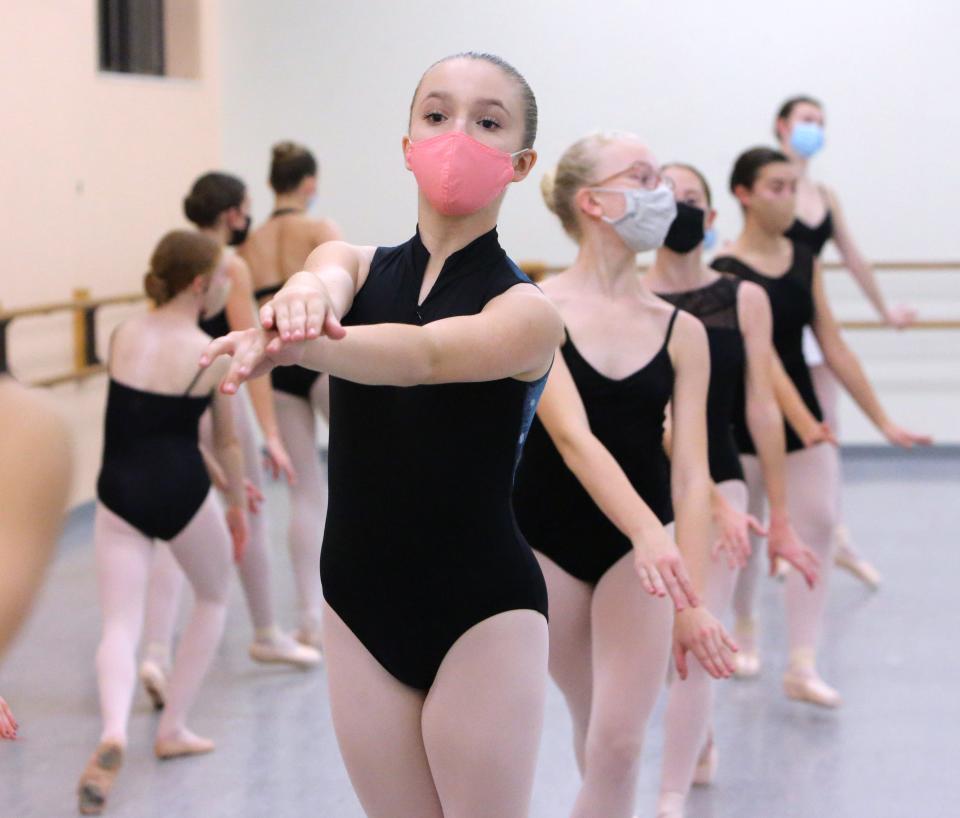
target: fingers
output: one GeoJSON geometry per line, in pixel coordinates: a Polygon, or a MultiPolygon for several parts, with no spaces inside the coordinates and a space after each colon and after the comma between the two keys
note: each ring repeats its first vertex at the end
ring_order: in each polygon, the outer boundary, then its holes
{"type": "Polygon", "coordinates": [[[285,476],[288,485],[293,486],[297,484],[297,473],[291,461],[288,459],[281,463],[281,469],[285,476]]]}
{"type": "Polygon", "coordinates": [[[346,331],[342,326],[340,322],[333,313],[328,311],[325,319],[323,323],[323,334],[334,340],[342,339],[346,335],[346,331]]]}
{"type": "Polygon", "coordinates": [[[206,368],[215,360],[222,355],[233,355],[236,350],[236,342],[232,334],[218,338],[212,340],[201,355],[199,362],[200,368],[206,368]]]}
{"type": "Polygon", "coordinates": [[[274,324],[273,329],[275,329],[281,339],[285,339],[289,338],[290,325],[289,314],[289,306],[283,301],[275,301],[272,303],[274,312],[274,324]]]}
{"type": "Polygon", "coordinates": [[[700,604],[698,596],[684,564],[679,557],[675,557],[660,568],[660,572],[666,584],[668,592],[675,605],[677,611],[681,611],[688,607],[696,607],[700,604]]]}
{"type": "Polygon", "coordinates": [[[688,669],[686,659],[686,649],[677,641],[674,646],[674,656],[676,669],[681,680],[686,680],[688,673],[688,669]]]}
{"type": "Polygon", "coordinates": [[[306,307],[302,300],[296,300],[289,305],[288,320],[288,329],[286,335],[281,331],[281,335],[285,340],[300,341],[304,340],[306,336],[306,320],[307,316],[306,307]]]}
{"type": "Polygon", "coordinates": [[[275,326],[275,313],[271,301],[261,307],[259,313],[261,325],[266,329],[273,329],[275,326]]]}
{"type": "Polygon", "coordinates": [[[836,447],[839,447],[839,442],[832,429],[829,424],[825,423],[823,425],[824,437],[824,441],[836,447]]]}
{"type": "MultiPolygon", "coordinates": [[[[751,515],[747,515],[747,525],[753,532],[755,534],[760,537],[766,537],[768,534],[768,530],[758,519],[751,515]]],[[[750,547],[748,541],[748,555],[750,547]]]]}
{"type": "Polygon", "coordinates": [[[640,580],[641,586],[645,592],[651,595],[658,596],[656,589],[650,577],[650,572],[647,566],[639,562],[636,565],[636,569],[640,580]]]}
{"type": "Polygon", "coordinates": [[[726,635],[717,622],[710,626],[704,626],[700,631],[696,642],[693,648],[694,653],[700,663],[711,676],[718,679],[728,678],[734,671],[732,656],[724,638],[726,635]]]}

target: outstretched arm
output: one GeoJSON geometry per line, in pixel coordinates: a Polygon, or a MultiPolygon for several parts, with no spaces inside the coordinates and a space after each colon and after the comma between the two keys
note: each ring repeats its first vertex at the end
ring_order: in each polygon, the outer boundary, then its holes
{"type": "Polygon", "coordinates": [[[241,381],[263,373],[273,366],[294,363],[362,384],[403,386],[457,382],[479,382],[512,377],[529,381],[545,374],[562,337],[562,321],[552,304],[533,285],[519,284],[489,302],[479,314],[442,319],[422,326],[399,324],[381,324],[350,327],[339,341],[325,336],[285,346],[274,333],[252,331],[236,333],[211,343],[200,364],[207,365],[218,356],[226,353],[234,358],[221,389],[228,393],[235,390],[241,381]]]}
{"type": "Polygon", "coordinates": [[[916,444],[928,445],[932,440],[927,436],[914,434],[898,426],[889,419],[882,407],[856,356],[844,341],[827,299],[819,264],[814,269],[813,291],[815,307],[813,328],[827,363],[851,396],[877,428],[891,443],[908,448],[916,444]]]}
{"type": "Polygon", "coordinates": [[[897,328],[907,327],[916,320],[916,310],[905,306],[889,307],[884,298],[872,266],[863,255],[855,241],[837,196],[833,191],[827,190],[826,193],[832,215],[834,227],[833,238],[841,257],[843,263],[882,319],[887,323],[897,328]]]}

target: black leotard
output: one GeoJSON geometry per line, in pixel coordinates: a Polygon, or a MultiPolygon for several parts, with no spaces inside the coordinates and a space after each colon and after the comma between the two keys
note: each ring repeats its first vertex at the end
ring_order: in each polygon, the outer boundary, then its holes
{"type": "Polygon", "coordinates": [[[138,390],[110,378],[104,429],[103,458],[97,484],[97,496],[101,503],[148,537],[169,541],[178,535],[190,522],[203,503],[212,486],[198,446],[198,429],[200,417],[210,404],[211,395],[189,396],[190,386],[182,396],[138,390]]]}
{"type": "Polygon", "coordinates": [[[828,209],[823,219],[819,225],[812,227],[799,219],[796,219],[784,235],[795,242],[799,242],[805,245],[813,252],[814,256],[819,257],[825,245],[833,236],[833,225],[832,212],[828,209]]]}
{"type": "Polygon", "coordinates": [[[710,378],[707,402],[707,420],[709,467],[712,480],[716,483],[744,479],[733,427],[739,404],[743,399],[745,384],[744,376],[746,363],[744,343],[738,319],[737,303],[740,279],[722,275],[717,281],[696,290],[674,293],[658,293],[659,297],[696,316],[706,327],[710,353],[710,378]]]}
{"type": "MultiPolygon", "coordinates": [[[[326,601],[383,667],[404,684],[428,690],[448,650],[469,628],[498,613],[525,608],[547,615],[546,588],[536,560],[515,524],[510,495],[518,457],[546,377],[530,383],[510,378],[486,382],[401,387],[361,385],[331,377],[331,424],[329,454],[329,503],[321,557],[321,578],[326,601]]],[[[403,245],[376,250],[367,278],[342,322],[347,327],[385,322],[420,325],[450,317],[478,314],[489,301],[527,279],[505,254],[493,229],[448,258],[424,303],[417,303],[429,255],[418,234],[403,245]]]]}
{"type": "MultiPolygon", "coordinates": [[[[591,431],[612,454],[636,490],[665,526],[673,520],[669,462],[663,447],[664,409],[672,397],[675,372],[667,349],[677,312],[672,313],[662,346],[645,366],[623,379],[611,379],[591,367],[568,336],[561,350],[587,412],[591,431]]],[[[633,545],[604,515],[565,463],[539,419],[534,419],[518,472],[513,501],[520,529],[533,548],[553,560],[560,568],[578,579],[594,585],[633,545]]]]}
{"type": "MultiPolygon", "coordinates": [[[[810,412],[820,421],[823,417],[813,386],[810,372],[803,355],[802,342],[803,328],[813,322],[814,304],[812,289],[815,258],[809,248],[801,243],[793,242],[793,258],[790,268],[781,277],[772,277],[758,272],[733,256],[720,256],[710,265],[719,271],[732,274],[761,285],[766,291],[770,301],[773,323],[773,342],[784,368],[810,412]]],[[[744,403],[742,401],[735,420],[735,434],[740,453],[755,454],[756,450],[747,428],[744,403]]],[[[792,452],[804,448],[802,442],[789,424],[785,423],[787,451],[792,452]]]]}
{"type": "Polygon", "coordinates": [[[225,308],[210,317],[201,319],[198,324],[201,329],[213,338],[218,338],[226,335],[230,333],[230,329],[227,318],[225,308]]]}

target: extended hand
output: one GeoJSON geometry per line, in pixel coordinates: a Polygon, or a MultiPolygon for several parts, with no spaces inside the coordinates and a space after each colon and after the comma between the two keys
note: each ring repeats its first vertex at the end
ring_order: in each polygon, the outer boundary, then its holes
{"type": "Polygon", "coordinates": [[[770,577],[775,576],[777,569],[777,560],[781,559],[790,564],[801,573],[811,590],[818,580],[820,567],[820,558],[802,542],[789,522],[782,522],[772,521],[768,532],[768,555],[770,567],[770,577]]]}
{"type": "Polygon", "coordinates": [[[933,441],[932,436],[926,435],[916,434],[893,423],[889,422],[881,428],[881,431],[890,443],[905,448],[911,448],[915,445],[921,445],[925,446],[932,445],[933,441]]]}
{"type": "Polygon", "coordinates": [[[719,622],[710,612],[700,606],[676,614],[673,634],[674,644],[673,649],[676,668],[681,679],[686,679],[688,674],[686,654],[690,650],[707,672],[714,678],[727,678],[732,675],[735,669],[732,653],[737,651],[738,647],[719,622]]]}
{"type": "Polygon", "coordinates": [[[282,343],[286,343],[318,338],[323,335],[335,340],[344,337],[345,331],[338,320],[328,291],[316,275],[304,271],[291,276],[281,290],[268,302],[261,307],[260,316],[263,328],[276,330],[282,343]]]}
{"type": "Polygon", "coordinates": [[[752,515],[741,512],[734,508],[722,495],[716,494],[713,499],[712,514],[717,537],[712,549],[713,556],[717,557],[722,553],[726,554],[729,568],[733,570],[745,566],[752,551],[749,536],[750,531],[759,536],[766,536],[767,532],[761,523],[752,515]]]}
{"type": "Polygon", "coordinates": [[[200,367],[209,367],[220,355],[229,355],[232,359],[227,375],[221,380],[220,389],[225,394],[235,394],[242,382],[266,374],[276,366],[284,366],[298,363],[303,353],[302,344],[284,345],[280,344],[276,333],[254,328],[247,330],[232,332],[225,336],[212,340],[202,355],[200,361],[200,367]]]}
{"type": "Polygon", "coordinates": [[[665,529],[660,528],[655,537],[634,543],[634,564],[642,586],[647,593],[661,598],[669,594],[677,611],[698,605],[699,601],[682,559],[680,552],[676,545],[665,529]]]}

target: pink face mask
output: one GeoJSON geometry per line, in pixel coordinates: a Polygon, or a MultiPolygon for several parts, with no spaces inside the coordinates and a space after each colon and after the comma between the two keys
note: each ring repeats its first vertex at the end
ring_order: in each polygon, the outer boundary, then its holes
{"type": "Polygon", "coordinates": [[[406,156],[420,188],[428,200],[440,213],[450,216],[462,216],[476,212],[489,204],[503,191],[514,175],[513,158],[528,149],[509,154],[485,145],[463,132],[455,130],[408,145],[406,156]]]}

